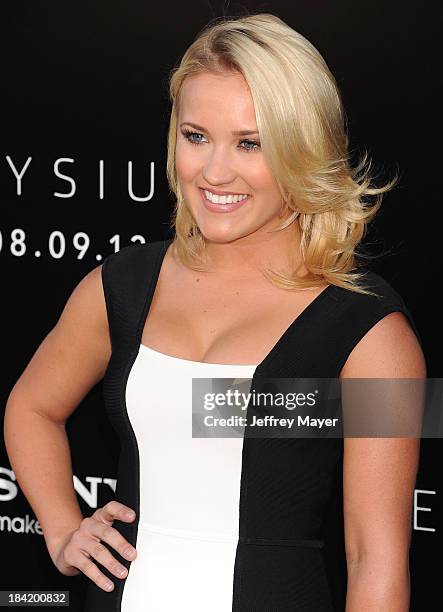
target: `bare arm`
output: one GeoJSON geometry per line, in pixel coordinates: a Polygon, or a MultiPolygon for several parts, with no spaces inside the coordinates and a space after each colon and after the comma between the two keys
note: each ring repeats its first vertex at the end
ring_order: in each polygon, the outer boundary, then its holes
{"type": "Polygon", "coordinates": [[[54,561],[55,546],[78,527],[83,518],[74,489],[70,451],[65,429],[65,422],[92,387],[104,376],[111,352],[109,333],[101,276],[101,265],[85,276],[72,293],[57,323],[40,345],[12,390],[7,401],[4,424],[4,438],[10,462],[19,484],[35,513],[41,525],[49,552],[54,561]]]}
{"type": "MultiPolygon", "coordinates": [[[[348,587],[345,612],[364,612],[386,610],[393,612],[408,612],[410,596],[409,553],[410,544],[412,501],[418,465],[420,438],[345,438],[343,474],[345,539],[348,571],[348,587]]],[[[403,313],[395,312],[386,316],[371,329],[352,351],[341,373],[341,378],[411,378],[424,379],[426,375],[426,365],[421,348],[403,313]]]]}

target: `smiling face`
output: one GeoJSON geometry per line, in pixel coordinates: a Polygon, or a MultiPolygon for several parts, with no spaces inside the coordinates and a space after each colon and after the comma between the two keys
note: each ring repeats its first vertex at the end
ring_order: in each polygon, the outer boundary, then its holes
{"type": "Polygon", "coordinates": [[[205,72],[186,78],[181,88],[175,157],[177,177],[184,199],[205,239],[214,242],[228,242],[274,229],[283,221],[280,215],[283,203],[276,183],[270,172],[260,145],[253,102],[248,86],[242,75],[238,73],[227,73],[220,75],[205,72]],[[204,188],[216,194],[225,193],[249,196],[243,202],[235,203],[232,196],[226,200],[212,197],[212,203],[205,200],[204,188]],[[235,132],[243,132],[242,136],[235,132]]]}

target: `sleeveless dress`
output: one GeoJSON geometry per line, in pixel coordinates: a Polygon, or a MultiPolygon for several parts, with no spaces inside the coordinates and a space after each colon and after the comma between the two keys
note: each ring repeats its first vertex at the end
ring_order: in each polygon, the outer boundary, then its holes
{"type": "Polygon", "coordinates": [[[130,570],[126,578],[120,580],[97,562],[101,571],[115,583],[114,591],[106,592],[89,580],[85,604],[85,612],[167,612],[171,611],[296,612],[344,612],[347,582],[342,501],[343,438],[253,438],[245,428],[244,438],[193,439],[190,429],[191,408],[188,404],[192,377],[251,378],[251,393],[267,378],[337,378],[355,344],[383,317],[396,310],[406,316],[421,345],[421,340],[411,314],[399,294],[379,275],[367,270],[363,284],[377,295],[364,295],[332,285],[323,290],[290,325],[259,365],[204,364],[172,357],[141,345],[141,337],[166,250],[173,240],[165,240],[142,245],[131,245],[106,258],[101,269],[112,347],[112,352],[103,383],[105,407],[111,423],[120,438],[120,448],[115,499],[133,508],[138,516],[131,524],[115,520],[113,526],[138,550],[138,557],[131,563],[103,541],[115,558],[130,570]]]}

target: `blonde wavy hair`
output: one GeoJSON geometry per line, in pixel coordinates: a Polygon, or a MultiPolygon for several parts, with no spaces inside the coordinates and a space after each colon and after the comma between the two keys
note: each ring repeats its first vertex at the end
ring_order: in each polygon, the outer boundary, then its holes
{"type": "Polygon", "coordinates": [[[301,233],[300,254],[309,274],[302,278],[295,273],[290,277],[268,268],[262,271],[266,278],[277,287],[288,289],[308,289],[323,286],[325,282],[361,293],[375,295],[361,284],[362,273],[357,272],[356,248],[366,233],[366,227],[381,206],[382,195],[396,184],[397,177],[381,187],[371,186],[370,165],[366,151],[355,168],[350,167],[346,118],[337,84],[322,56],[308,40],[272,13],[259,13],[236,17],[218,17],[203,28],[169,76],[169,93],[172,106],[168,136],[167,177],[170,188],[177,198],[170,225],[175,231],[175,246],[180,261],[189,268],[201,271],[206,269],[205,240],[183,198],[176,173],[175,154],[181,88],[186,78],[204,72],[221,74],[232,71],[241,73],[249,88],[253,100],[262,151],[278,186],[288,217],[275,231],[283,229],[298,220],[301,233]],[[363,200],[367,196],[375,196],[372,204],[363,200]]]}

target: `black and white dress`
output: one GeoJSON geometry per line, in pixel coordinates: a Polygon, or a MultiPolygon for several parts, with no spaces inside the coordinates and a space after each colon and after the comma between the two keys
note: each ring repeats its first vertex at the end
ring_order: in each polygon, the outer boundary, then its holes
{"type": "Polygon", "coordinates": [[[254,438],[245,433],[241,438],[191,438],[190,386],[192,377],[251,378],[250,392],[254,392],[265,378],[337,378],[352,349],[377,322],[393,311],[403,312],[420,342],[420,337],[412,317],[400,295],[379,275],[367,270],[363,281],[376,295],[365,295],[330,284],[299,314],[259,365],[202,364],[162,354],[141,344],[143,330],[167,248],[171,240],[128,246],[104,260],[102,275],[113,352],[103,382],[104,400],[111,424],[119,436],[120,448],[115,499],[134,509],[138,517],[131,523],[115,521],[113,526],[138,550],[138,556],[132,563],[104,544],[130,572],[121,580],[99,564],[100,570],[115,583],[114,591],[106,592],[89,580],[84,612],[262,612],[344,612],[347,582],[342,499],[343,438],[254,438]]]}

